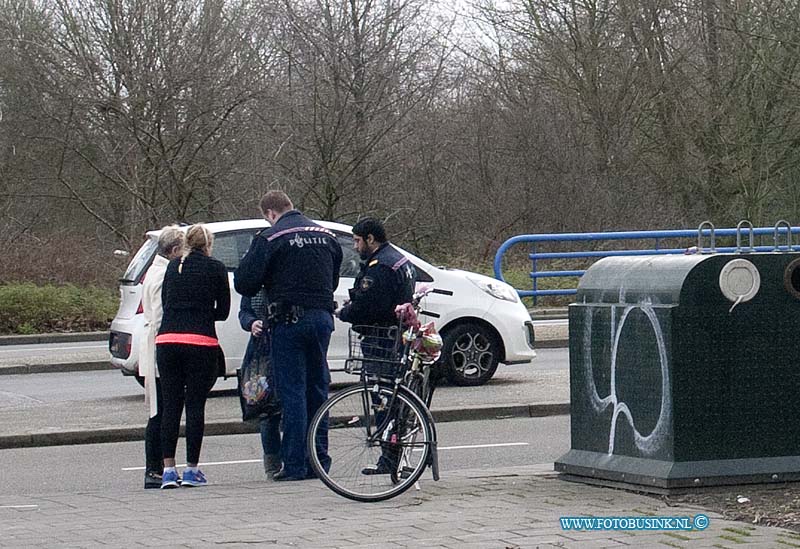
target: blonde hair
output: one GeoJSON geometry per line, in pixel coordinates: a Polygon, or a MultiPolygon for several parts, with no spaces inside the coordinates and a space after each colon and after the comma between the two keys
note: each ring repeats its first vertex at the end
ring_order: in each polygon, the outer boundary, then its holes
{"type": "Polygon", "coordinates": [[[158,238],[158,253],[166,258],[171,251],[178,247],[182,252],[186,241],[185,233],[176,225],[172,225],[163,227],[158,238]]]}
{"type": "Polygon", "coordinates": [[[199,223],[191,226],[186,233],[186,248],[181,258],[180,264],[177,271],[181,274],[184,261],[192,251],[199,251],[210,255],[213,246],[214,236],[212,232],[203,224],[199,223]]]}

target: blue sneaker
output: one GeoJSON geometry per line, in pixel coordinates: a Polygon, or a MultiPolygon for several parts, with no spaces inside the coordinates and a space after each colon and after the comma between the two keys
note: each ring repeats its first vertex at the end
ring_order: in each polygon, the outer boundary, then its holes
{"type": "Polygon", "coordinates": [[[204,486],[208,484],[207,480],[203,473],[198,469],[197,471],[185,470],[184,473],[181,485],[188,487],[195,487],[204,486]]]}
{"type": "Polygon", "coordinates": [[[177,472],[177,471],[172,470],[170,471],[164,471],[162,476],[161,483],[161,489],[168,489],[177,488],[181,485],[181,480],[177,472]]]}

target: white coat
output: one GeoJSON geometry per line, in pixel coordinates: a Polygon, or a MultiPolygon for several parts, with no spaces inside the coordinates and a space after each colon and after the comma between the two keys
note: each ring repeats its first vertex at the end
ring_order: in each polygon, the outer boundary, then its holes
{"type": "Polygon", "coordinates": [[[158,375],[156,360],[156,353],[155,338],[160,327],[163,315],[162,300],[161,296],[164,277],[169,260],[160,255],[156,255],[145,276],[142,291],[142,303],[145,326],[144,336],[141,341],[138,366],[139,373],[145,380],[145,402],[148,408],[150,418],[158,414],[155,379],[158,375]]]}

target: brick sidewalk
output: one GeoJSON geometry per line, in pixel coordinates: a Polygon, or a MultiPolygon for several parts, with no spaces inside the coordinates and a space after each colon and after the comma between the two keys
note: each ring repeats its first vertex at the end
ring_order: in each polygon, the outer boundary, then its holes
{"type": "Polygon", "coordinates": [[[799,547],[800,536],[790,531],[726,521],[711,512],[707,530],[687,532],[616,532],[612,531],[574,532],[561,530],[560,516],[695,516],[701,509],[670,507],[655,498],[624,491],[567,482],[556,478],[549,465],[448,473],[436,484],[427,473],[421,482],[422,492],[412,491],[390,501],[374,504],[361,504],[338,497],[317,481],[210,485],[199,489],[159,490],[94,491],[38,497],[0,496],[0,547],[135,547],[254,547],[350,548],[429,547],[464,549],[499,549],[544,547],[589,548],[630,546],[635,547],[799,547]]]}

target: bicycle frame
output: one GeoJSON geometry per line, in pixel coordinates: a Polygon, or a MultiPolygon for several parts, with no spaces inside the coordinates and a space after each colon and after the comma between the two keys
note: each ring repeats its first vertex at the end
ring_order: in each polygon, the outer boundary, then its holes
{"type": "Polygon", "coordinates": [[[421,311],[420,302],[428,293],[435,292],[452,295],[449,291],[426,289],[414,295],[412,302],[397,307],[399,328],[378,326],[359,326],[352,328],[349,334],[350,342],[349,373],[360,373],[359,382],[340,391],[326,400],[312,418],[306,443],[312,467],[321,480],[336,493],[356,501],[382,501],[400,494],[417,483],[426,468],[431,467],[434,480],[439,480],[438,445],[434,418],[429,408],[435,383],[431,383],[431,364],[438,356],[442,343],[431,324],[423,326],[416,315],[438,315],[421,311]],[[335,425],[329,428],[329,423],[334,417],[335,425]]]}
{"type": "MultiPolygon", "coordinates": [[[[410,389],[413,379],[417,377],[421,377],[421,387],[427,387],[430,379],[430,372],[431,364],[423,362],[419,353],[412,351],[411,347],[414,339],[423,335],[423,329],[416,317],[420,313],[430,316],[439,316],[434,313],[421,311],[420,302],[427,294],[434,292],[452,295],[450,291],[431,289],[425,289],[414,296],[411,305],[413,309],[413,318],[409,319],[400,318],[400,333],[402,333],[404,320],[409,321],[411,325],[409,329],[412,333],[404,344],[400,362],[401,366],[392,383],[392,393],[387,402],[381,402],[380,405],[386,412],[378,425],[375,426],[374,433],[370,433],[369,422],[367,427],[368,443],[373,444],[380,443],[386,435],[391,423],[397,419],[390,411],[394,410],[398,392],[402,391],[408,396],[422,405],[432,429],[433,436],[431,442],[431,466],[434,480],[439,480],[437,442],[435,423],[429,408],[433,392],[433,387],[426,396],[421,395],[410,389]]],[[[361,380],[367,390],[370,385],[370,379],[362,372],[361,380]]],[[[365,412],[372,410],[373,403],[363,402],[365,412]]],[[[381,384],[381,378],[375,378],[375,384],[381,384]]],[[[389,384],[384,382],[384,386],[389,384]]]]}
{"type": "MultiPolygon", "coordinates": [[[[375,427],[372,433],[369,426],[371,422],[367,421],[368,444],[380,444],[386,435],[391,423],[397,419],[396,414],[389,413],[396,409],[397,394],[402,391],[405,396],[419,403],[430,425],[432,436],[430,444],[431,454],[431,463],[427,464],[431,467],[434,481],[439,481],[438,454],[437,450],[438,440],[435,422],[427,403],[418,395],[402,383],[402,377],[397,377],[392,385],[392,393],[387,402],[381,403],[386,412],[379,425],[375,427]]],[[[368,418],[373,408],[373,403],[366,401],[367,397],[365,391],[365,399],[363,403],[365,414],[368,418]]],[[[363,382],[366,389],[370,386],[365,378],[363,382]]],[[[381,381],[377,379],[376,384],[380,385],[381,381]]],[[[389,384],[383,383],[384,387],[389,384]]]]}
{"type": "MultiPolygon", "coordinates": [[[[382,409],[377,412],[393,410],[396,399],[396,396],[402,387],[406,388],[409,393],[415,396],[418,400],[424,404],[426,411],[428,406],[417,394],[407,388],[406,381],[410,376],[414,375],[415,369],[418,370],[419,359],[415,358],[412,362],[411,368],[406,367],[410,343],[407,343],[404,347],[401,363],[401,370],[392,383],[392,393],[387,402],[380,403],[382,409]]],[[[370,434],[370,430],[369,426],[367,427],[368,441],[372,443],[377,442],[377,437],[382,436],[389,424],[393,419],[390,414],[386,413],[380,424],[375,426],[375,434],[370,434]]],[[[371,385],[370,380],[366,375],[362,374],[362,378],[361,382],[367,390],[371,385]]],[[[376,377],[374,380],[374,385],[380,385],[381,383],[385,386],[390,385],[383,380],[388,378],[380,378],[376,377]]],[[[365,411],[372,409],[372,404],[365,402],[365,411]]]]}
{"type": "MultiPolygon", "coordinates": [[[[430,364],[423,363],[419,355],[411,350],[412,339],[421,336],[420,327],[414,327],[413,332],[413,337],[408,339],[403,346],[398,374],[394,378],[392,386],[392,394],[388,404],[381,403],[388,410],[393,409],[397,393],[401,386],[409,388],[414,377],[422,376],[423,388],[430,375],[430,364]]],[[[388,423],[392,418],[387,413],[380,425],[376,425],[375,434],[369,436],[369,442],[375,442],[377,434],[382,432],[388,427],[388,423]]],[[[425,406],[426,410],[430,404],[430,398],[424,398],[409,389],[409,393],[414,394],[425,406]]],[[[361,380],[365,388],[369,387],[370,379],[362,371],[361,380]]],[[[427,294],[421,294],[418,298],[416,295],[413,304],[415,311],[419,308],[419,301],[427,294]]],[[[376,377],[374,383],[381,383],[382,378],[376,377]]],[[[402,334],[402,320],[399,329],[402,334]]]]}

